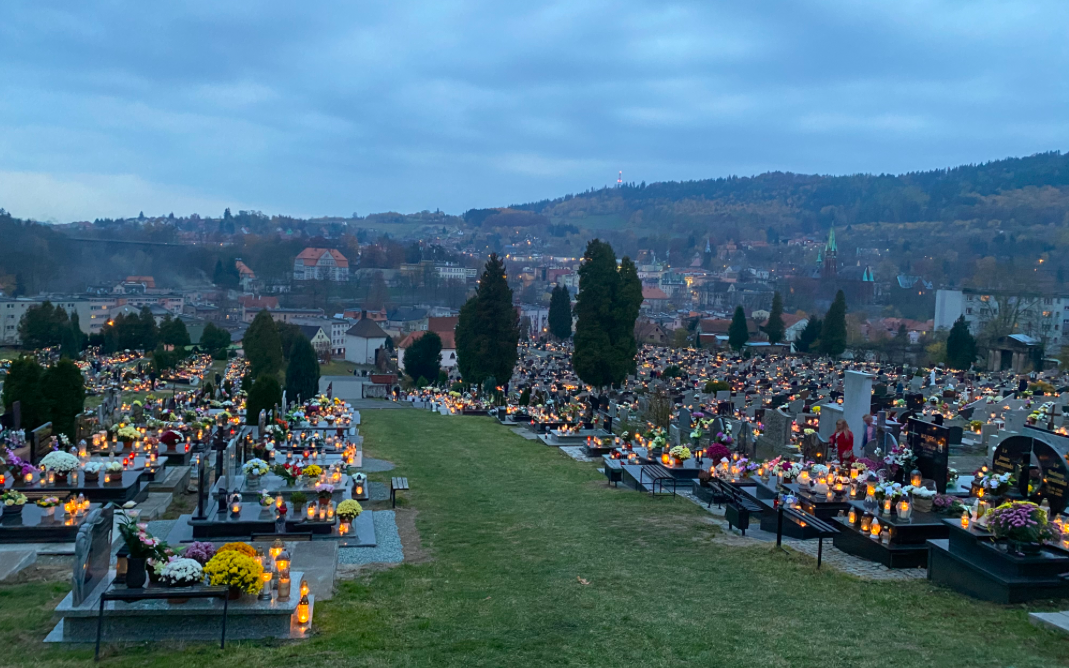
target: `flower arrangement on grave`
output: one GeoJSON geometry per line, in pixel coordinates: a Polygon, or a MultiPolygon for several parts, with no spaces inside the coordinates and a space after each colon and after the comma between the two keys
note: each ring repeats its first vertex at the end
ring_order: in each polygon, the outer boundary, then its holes
{"type": "Polygon", "coordinates": [[[760,468],[760,464],[742,456],[735,464],[734,467],[737,468],[739,476],[743,478],[748,478],[760,468]]]}
{"type": "Polygon", "coordinates": [[[121,461],[109,461],[104,463],[104,471],[111,473],[120,472],[124,469],[121,461]]]}
{"type": "Polygon", "coordinates": [[[41,464],[46,470],[55,472],[58,475],[66,476],[80,466],[80,462],[77,457],[66,452],[56,450],[48,453],[41,459],[41,464]]]}
{"type": "Polygon", "coordinates": [[[984,423],[979,420],[971,420],[968,425],[970,430],[975,433],[980,433],[982,429],[984,423]]]}
{"type": "Polygon", "coordinates": [[[947,487],[955,487],[959,478],[959,473],[957,469],[951,468],[947,468],[947,487]]]}
{"type": "Polygon", "coordinates": [[[903,495],[903,486],[899,483],[884,482],[876,485],[874,495],[875,499],[882,504],[885,499],[889,499],[893,502],[903,495]]]}
{"type": "Polygon", "coordinates": [[[313,480],[322,475],[322,469],[319,465],[311,464],[303,468],[301,472],[301,476],[309,480],[313,480]]]}
{"type": "Polygon", "coordinates": [[[18,477],[21,478],[34,472],[34,467],[24,460],[14,454],[9,450],[1,465],[0,471],[9,472],[18,477]]]}
{"type": "Polygon", "coordinates": [[[274,499],[272,495],[265,490],[261,490],[258,496],[258,502],[261,507],[269,507],[274,505],[274,499]]]}
{"type": "Polygon", "coordinates": [[[290,463],[284,464],[276,464],[273,469],[273,472],[284,480],[287,486],[293,485],[302,474],[302,470],[300,466],[290,463]]]}
{"type": "Polygon", "coordinates": [[[339,504],[336,511],[336,515],[344,521],[350,522],[363,512],[363,508],[356,500],[350,499],[346,499],[339,504]]]}
{"type": "Polygon", "coordinates": [[[22,508],[28,501],[27,497],[23,494],[13,489],[9,489],[0,495],[0,501],[5,506],[5,510],[10,509],[14,512],[20,512],[22,508]]]}
{"type": "Polygon", "coordinates": [[[256,549],[244,542],[238,541],[223,544],[216,552],[216,555],[225,552],[237,552],[254,559],[257,553],[256,549]]]}
{"type": "Polygon", "coordinates": [[[1015,501],[1002,504],[985,515],[988,528],[998,539],[1005,539],[1016,543],[1037,544],[1052,537],[1052,532],[1049,525],[1047,513],[1036,504],[1025,501],[1015,501]]]}
{"type": "Polygon", "coordinates": [[[712,442],[706,449],[706,457],[714,461],[719,461],[723,459],[731,457],[731,450],[726,445],[716,442],[712,442]]]}
{"type": "Polygon", "coordinates": [[[140,432],[134,427],[130,425],[120,426],[116,431],[116,437],[121,441],[128,444],[140,438],[140,432]]]}
{"type": "MultiPolygon", "coordinates": [[[[892,477],[902,470],[908,471],[914,469],[916,458],[911,448],[904,444],[895,446],[882,458],[883,463],[888,469],[892,477]]],[[[879,456],[879,451],[877,448],[877,456],[879,456]]]]}
{"type": "Polygon", "coordinates": [[[932,501],[933,510],[938,513],[953,516],[961,515],[962,512],[967,510],[967,506],[964,505],[958,497],[944,494],[936,494],[932,501]]]}
{"type": "Polygon", "coordinates": [[[190,587],[200,585],[204,578],[204,570],[202,565],[197,561],[191,558],[184,558],[180,557],[171,559],[163,567],[159,577],[160,584],[170,587],[190,587]]]}
{"type": "Polygon", "coordinates": [[[912,501],[913,509],[919,512],[931,512],[934,504],[934,499],[937,494],[936,490],[927,488],[923,486],[908,486],[903,488],[903,491],[909,495],[912,501]]]}
{"type": "Polygon", "coordinates": [[[270,467],[266,461],[258,458],[253,458],[246,462],[242,467],[242,472],[248,476],[255,476],[257,477],[265,475],[270,471],[270,467]]]}
{"type": "Polygon", "coordinates": [[[1009,473],[1003,473],[999,474],[988,470],[985,466],[975,472],[974,475],[973,486],[976,490],[977,496],[982,496],[990,494],[1000,496],[1008,492],[1016,481],[1014,477],[1009,473]]]}
{"type": "Polygon", "coordinates": [[[203,542],[195,541],[186,548],[182,555],[185,558],[193,560],[197,562],[203,566],[215,555],[216,551],[214,545],[209,542],[203,542]]]}
{"type": "Polygon", "coordinates": [[[84,464],[83,471],[87,480],[94,480],[98,478],[99,474],[103,469],[103,463],[92,461],[84,464]]]}
{"type": "Polygon", "coordinates": [[[58,497],[52,496],[44,497],[37,499],[35,503],[38,507],[45,508],[53,508],[60,505],[60,501],[58,497]]]}
{"type": "Polygon", "coordinates": [[[253,557],[239,550],[225,550],[221,549],[204,565],[203,572],[208,578],[211,585],[220,586],[227,586],[234,590],[249,594],[256,594],[260,592],[263,586],[262,575],[263,571],[262,567],[253,557]]]}
{"type": "Polygon", "coordinates": [[[148,531],[148,523],[139,523],[124,512],[120,516],[119,531],[127,548],[129,557],[133,559],[165,559],[167,547],[165,542],[151,535],[148,531]]]}
{"type": "Polygon", "coordinates": [[[669,452],[670,456],[681,462],[688,460],[693,456],[689,448],[685,446],[679,445],[671,448],[669,452]]]}
{"type": "Polygon", "coordinates": [[[327,483],[317,483],[315,487],[317,496],[321,504],[330,501],[335,488],[333,484],[327,483]]]}

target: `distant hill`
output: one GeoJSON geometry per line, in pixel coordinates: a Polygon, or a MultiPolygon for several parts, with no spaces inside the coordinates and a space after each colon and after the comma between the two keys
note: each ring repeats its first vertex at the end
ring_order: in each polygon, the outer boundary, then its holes
{"type": "Polygon", "coordinates": [[[1069,155],[1056,151],[1020,158],[1012,158],[940,170],[894,175],[826,176],[773,172],[751,177],[733,177],[693,181],[630,184],[508,207],[539,214],[554,222],[565,222],[594,229],[603,227],[630,229],[638,235],[647,230],[680,234],[703,232],[743,239],[765,234],[780,235],[870,223],[893,223],[973,221],[1008,221],[1024,226],[1064,223],[1069,209],[1069,155]]]}

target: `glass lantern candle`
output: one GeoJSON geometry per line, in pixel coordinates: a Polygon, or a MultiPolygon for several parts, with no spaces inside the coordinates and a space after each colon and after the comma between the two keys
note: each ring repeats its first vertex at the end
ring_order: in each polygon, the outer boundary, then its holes
{"type": "Polygon", "coordinates": [[[297,607],[297,612],[298,622],[303,625],[308,624],[310,619],[310,602],[307,595],[302,595],[297,607]]]}
{"type": "Polygon", "coordinates": [[[923,480],[921,472],[915,469],[911,473],[910,480],[910,484],[914,487],[919,487],[923,484],[923,480]]]}
{"type": "Polygon", "coordinates": [[[873,518],[870,527],[870,533],[873,538],[878,538],[880,534],[881,530],[881,526],[878,518],[873,518]]]}
{"type": "Polygon", "coordinates": [[[315,517],[316,509],[314,503],[309,503],[306,509],[306,514],[309,521],[313,520],[315,517]]]}

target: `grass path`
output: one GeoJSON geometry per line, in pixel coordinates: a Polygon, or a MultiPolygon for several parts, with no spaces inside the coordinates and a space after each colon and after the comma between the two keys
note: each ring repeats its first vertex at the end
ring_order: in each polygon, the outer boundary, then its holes
{"type": "MultiPolygon", "coordinates": [[[[405,565],[342,584],[336,599],[316,607],[317,637],[300,645],[234,644],[224,654],[204,644],[169,655],[159,645],[123,649],[108,660],[115,665],[198,666],[214,665],[479,666],[852,666],[1013,666],[1017,668],[1069,665],[1069,639],[1030,626],[1025,609],[982,604],[921,582],[865,583],[827,570],[818,573],[808,557],[720,543],[702,511],[683,499],[651,498],[626,490],[608,489],[592,464],[578,464],[551,448],[517,437],[488,418],[443,417],[416,411],[365,411],[366,454],[392,460],[413,485],[404,502],[420,511],[417,522],[430,563],[405,565]]],[[[37,584],[0,587],[0,637],[11,638],[21,652],[0,654],[0,665],[20,665],[19,656],[36,655],[34,665],[83,665],[90,653],[41,649],[37,642],[48,626],[43,622],[63,588],[37,584]]]]}

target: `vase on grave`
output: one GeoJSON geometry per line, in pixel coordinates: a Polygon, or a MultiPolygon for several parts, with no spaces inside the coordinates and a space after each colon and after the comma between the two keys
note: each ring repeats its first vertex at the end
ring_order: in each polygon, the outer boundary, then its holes
{"type": "Polygon", "coordinates": [[[139,589],[144,587],[147,578],[146,565],[146,558],[139,558],[129,557],[127,560],[126,583],[127,588],[134,589],[139,589]]]}

